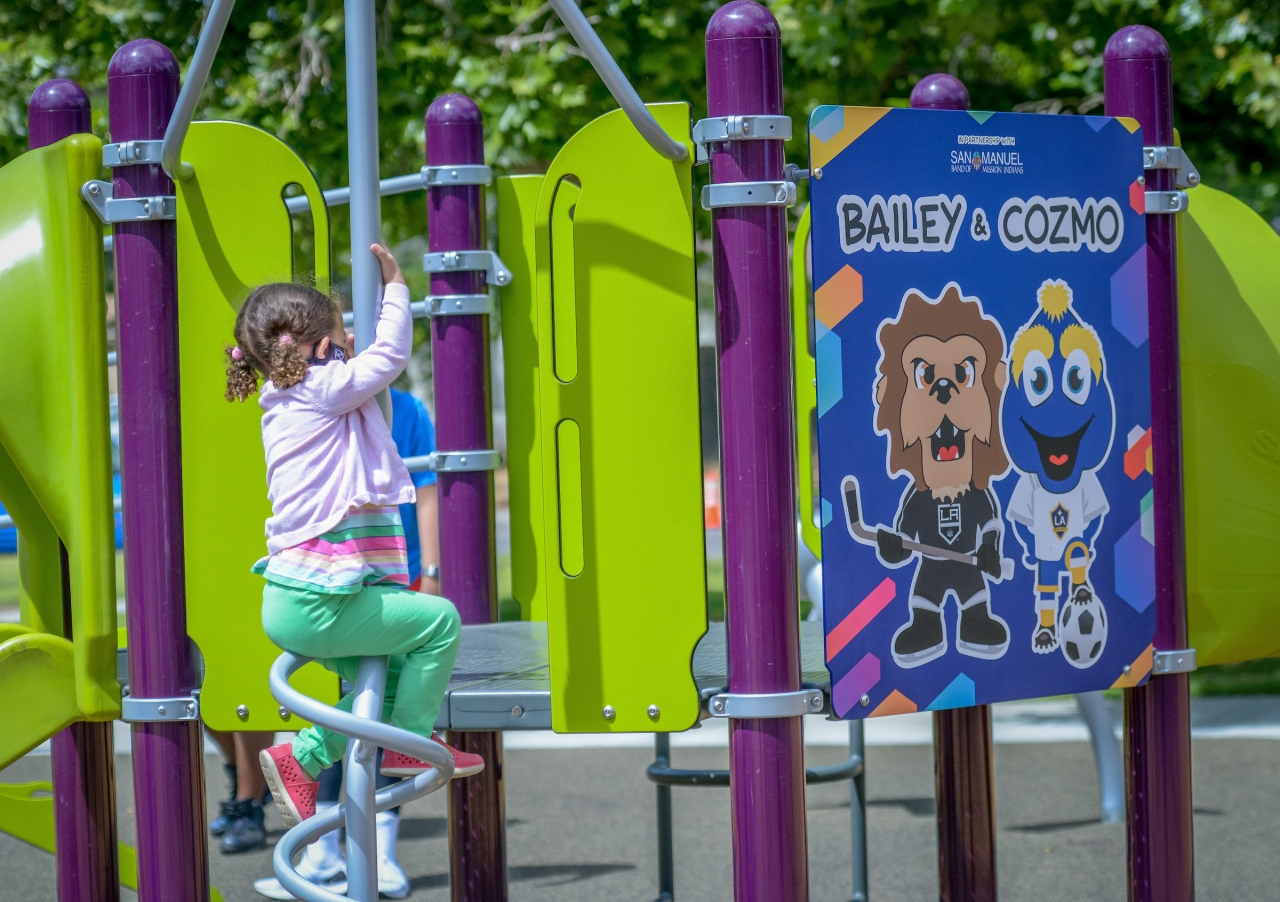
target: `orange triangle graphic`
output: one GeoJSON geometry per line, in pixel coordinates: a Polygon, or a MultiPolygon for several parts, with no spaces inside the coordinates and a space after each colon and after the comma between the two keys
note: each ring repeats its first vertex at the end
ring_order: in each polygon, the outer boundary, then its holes
{"type": "Polygon", "coordinates": [[[874,717],[910,713],[915,713],[918,709],[916,704],[897,690],[893,690],[885,700],[871,712],[870,717],[874,717]]]}
{"type": "Polygon", "coordinates": [[[1128,688],[1136,686],[1145,678],[1152,668],[1153,660],[1153,645],[1149,645],[1129,666],[1129,673],[1122,673],[1118,679],[1112,684],[1111,689],[1128,688]]]}

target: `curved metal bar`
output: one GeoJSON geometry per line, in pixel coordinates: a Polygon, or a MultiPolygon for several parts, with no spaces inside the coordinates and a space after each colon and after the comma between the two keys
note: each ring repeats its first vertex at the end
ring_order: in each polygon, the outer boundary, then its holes
{"type": "MultiPolygon", "coordinates": [[[[729,770],[696,770],[678,769],[661,766],[656,762],[646,769],[647,778],[654,784],[672,786],[730,786],[729,770]]],[[[810,768],[806,768],[806,783],[815,784],[842,781],[852,779],[863,772],[864,762],[861,755],[852,755],[845,761],[832,765],[810,768]]]]}
{"type": "Polygon", "coordinates": [[[428,762],[441,771],[447,780],[451,778],[454,768],[452,756],[443,746],[431,740],[390,725],[358,717],[319,702],[299,692],[287,683],[292,673],[313,659],[285,651],[272,665],[269,677],[270,690],[275,698],[290,711],[312,722],[348,736],[368,742],[385,749],[392,749],[428,762]]]}
{"type": "MultiPolygon", "coordinates": [[[[333,708],[295,690],[288,682],[289,677],[312,659],[286,651],[272,665],[269,676],[271,693],[286,708],[315,723],[366,743],[412,755],[434,765],[432,769],[375,794],[375,811],[384,811],[435,791],[449,783],[454,769],[453,756],[442,746],[428,739],[398,728],[333,708]]],[[[348,807],[345,803],[293,826],[278,842],[273,853],[273,869],[282,886],[299,898],[311,902],[349,902],[349,897],[332,893],[299,876],[292,862],[296,853],[322,835],[340,827],[346,818],[348,807]]]]}
{"type": "Polygon", "coordinates": [[[194,114],[195,108],[208,76],[236,0],[212,0],[201,34],[164,137],[161,154],[161,167],[174,181],[189,179],[194,173],[189,164],[183,164],[180,159],[181,149],[194,114]]]}
{"type": "Polygon", "coordinates": [[[619,105],[640,133],[656,152],[668,159],[678,162],[685,160],[689,154],[686,146],[672,139],[656,121],[607,49],[574,0],[550,0],[550,4],[619,105]]]}

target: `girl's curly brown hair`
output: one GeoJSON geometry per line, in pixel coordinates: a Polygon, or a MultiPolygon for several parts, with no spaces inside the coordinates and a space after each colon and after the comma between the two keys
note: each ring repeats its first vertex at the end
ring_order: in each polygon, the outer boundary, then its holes
{"type": "Polygon", "coordinates": [[[312,287],[293,283],[271,283],[255,289],[238,311],[234,329],[237,347],[227,349],[227,385],[225,397],[228,401],[243,401],[258,390],[259,377],[270,380],[278,388],[287,388],[302,382],[307,372],[307,364],[301,353],[301,346],[313,343],[330,334],[341,320],[340,308],[334,299],[312,287]]]}

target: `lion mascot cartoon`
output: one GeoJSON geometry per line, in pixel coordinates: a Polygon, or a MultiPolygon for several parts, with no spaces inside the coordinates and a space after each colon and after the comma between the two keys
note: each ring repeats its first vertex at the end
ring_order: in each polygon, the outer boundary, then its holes
{"type": "Polygon", "coordinates": [[[949,643],[943,611],[947,595],[953,595],[959,610],[955,646],[961,654],[984,659],[1000,658],[1009,647],[1007,623],[992,612],[988,579],[1001,579],[1002,522],[999,501],[990,484],[1008,471],[1009,463],[1002,445],[999,418],[1006,377],[1004,334],[996,321],[984,313],[978,298],[963,297],[958,285],[950,282],[936,300],[913,290],[906,293],[897,318],[883,322],[876,337],[882,352],[874,389],[876,431],[888,439],[887,470],[891,478],[907,473],[912,480],[902,496],[892,530],[879,527],[874,536],[879,558],[888,567],[899,567],[915,556],[919,560],[909,595],[909,620],[893,635],[892,654],[899,667],[918,667],[946,653],[949,643]]]}

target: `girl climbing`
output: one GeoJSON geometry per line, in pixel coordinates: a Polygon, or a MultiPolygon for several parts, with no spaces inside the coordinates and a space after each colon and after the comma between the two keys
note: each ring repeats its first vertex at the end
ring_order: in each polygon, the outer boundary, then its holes
{"type": "MultiPolygon", "coordinates": [[[[262,616],[265,633],[282,648],[316,659],[349,682],[354,682],[360,656],[390,655],[383,716],[389,723],[445,745],[455,758],[454,779],[483,771],[483,758],[447,747],[432,731],[460,643],[460,617],[447,599],[409,591],[405,538],[397,505],[414,502],[414,489],[375,397],[405,368],[413,345],[409,295],[400,268],[388,250],[373,244],[386,288],[373,344],[357,356],[351,354],[336,301],[313,288],[280,282],[255,289],[238,312],[234,331],[237,344],[228,351],[227,400],[244,400],[258,389],[259,375],[266,380],[259,397],[272,515],[265,523],[269,555],[253,567],[266,578],[262,616]]],[[[312,725],[288,743],[266,749],[259,755],[266,779],[287,827],[314,815],[318,773],[341,758],[347,739],[341,734],[312,725]]],[[[390,776],[412,776],[431,768],[430,763],[386,749],[381,770],[390,776]]],[[[350,694],[338,706],[350,712],[350,694]]]]}

